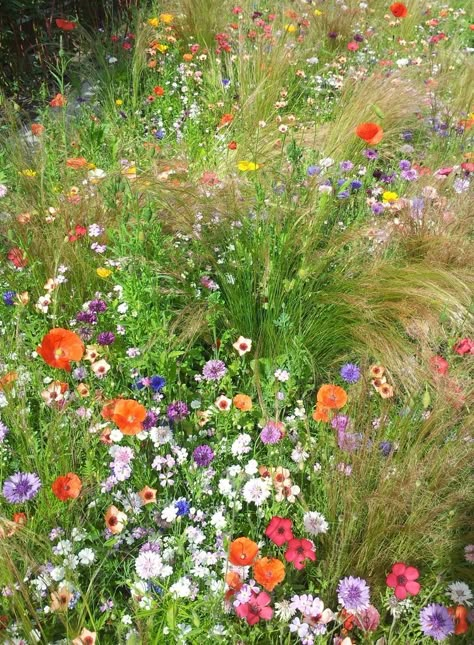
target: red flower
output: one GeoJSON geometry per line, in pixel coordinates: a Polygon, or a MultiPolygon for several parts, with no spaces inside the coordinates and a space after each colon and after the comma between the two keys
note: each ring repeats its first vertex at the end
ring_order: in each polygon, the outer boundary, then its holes
{"type": "Polygon", "coordinates": [[[84,353],[84,346],[79,336],[73,332],[62,328],[54,328],[43,337],[41,344],[36,350],[46,363],[52,367],[71,371],[70,361],[80,361],[84,353]]]}
{"type": "Polygon", "coordinates": [[[396,2],[398,3],[395,3],[390,6],[390,10],[393,15],[398,18],[405,18],[408,14],[408,10],[406,6],[402,3],[396,2]]]}
{"type": "Polygon", "coordinates": [[[62,19],[56,19],[55,22],[56,26],[64,31],[70,31],[74,30],[77,26],[75,22],[70,21],[62,19]]]}
{"type": "Polygon", "coordinates": [[[228,149],[232,150],[236,150],[237,148],[237,143],[236,141],[232,141],[227,145],[228,149]]]}
{"type": "Polygon", "coordinates": [[[7,255],[8,259],[17,268],[22,268],[26,267],[28,263],[26,257],[25,252],[18,247],[14,247],[9,250],[7,255]]]}
{"type": "Polygon", "coordinates": [[[452,617],[454,621],[455,627],[454,635],[461,635],[467,632],[469,628],[468,615],[468,609],[461,605],[456,607],[448,608],[449,613],[452,617]]]}
{"type": "Polygon", "coordinates": [[[265,535],[278,546],[280,546],[293,539],[292,526],[292,520],[276,516],[274,516],[271,520],[265,531],[265,535]]]}
{"type": "Polygon", "coordinates": [[[261,620],[270,620],[273,615],[273,609],[268,606],[271,600],[269,594],[262,592],[258,594],[253,593],[251,599],[246,603],[240,604],[236,609],[236,614],[247,621],[249,625],[254,625],[261,620]]]}
{"type": "Polygon", "coordinates": [[[378,124],[371,122],[365,122],[358,125],[354,133],[360,138],[364,140],[367,144],[374,145],[379,144],[383,137],[383,130],[378,124]]]}
{"type": "Polygon", "coordinates": [[[74,473],[70,472],[63,476],[58,476],[51,486],[53,494],[61,501],[66,501],[70,499],[74,499],[78,497],[82,487],[82,480],[74,473]]]}
{"type": "Polygon", "coordinates": [[[474,354],[474,341],[468,338],[464,338],[456,343],[453,348],[453,351],[460,355],[470,354],[474,354]]]}
{"type": "Polygon", "coordinates": [[[356,41],[352,41],[348,43],[347,48],[350,51],[357,51],[359,48],[359,46],[357,42],[356,41]]]}
{"type": "Polygon", "coordinates": [[[163,96],[165,93],[165,91],[163,87],[159,86],[155,86],[153,90],[154,94],[158,96],[163,96]]]}
{"type": "Polygon", "coordinates": [[[394,563],[391,573],[387,576],[386,581],[387,586],[395,589],[395,596],[398,600],[402,600],[406,599],[407,595],[417,595],[421,589],[420,584],[416,580],[419,576],[419,572],[415,567],[409,566],[403,563],[394,563]]]}
{"type": "Polygon", "coordinates": [[[294,538],[289,540],[287,549],[284,555],[286,560],[293,563],[296,569],[300,570],[305,567],[305,560],[309,559],[315,562],[316,558],[316,554],[313,543],[307,539],[298,539],[294,538]]]}
{"type": "Polygon", "coordinates": [[[430,365],[433,371],[440,375],[444,376],[448,373],[449,367],[448,361],[442,357],[438,355],[431,357],[430,361],[430,365]]]}
{"type": "Polygon", "coordinates": [[[60,93],[59,93],[55,95],[55,96],[49,103],[50,106],[54,108],[59,107],[63,107],[66,105],[67,101],[65,97],[60,93]]]}

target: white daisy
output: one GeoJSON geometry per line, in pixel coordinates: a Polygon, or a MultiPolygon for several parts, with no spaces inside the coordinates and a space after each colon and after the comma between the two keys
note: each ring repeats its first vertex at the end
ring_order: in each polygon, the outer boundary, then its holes
{"type": "Polygon", "coordinates": [[[472,602],[473,595],[468,585],[460,581],[452,582],[448,587],[448,594],[454,603],[462,605],[471,606],[472,602]]]}
{"type": "Polygon", "coordinates": [[[327,522],[322,514],[318,512],[314,511],[310,511],[305,513],[303,518],[305,530],[312,535],[316,535],[327,532],[329,527],[327,522]]]}

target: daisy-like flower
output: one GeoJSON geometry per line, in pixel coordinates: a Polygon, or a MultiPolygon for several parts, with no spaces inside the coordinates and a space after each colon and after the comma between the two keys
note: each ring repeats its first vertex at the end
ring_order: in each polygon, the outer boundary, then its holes
{"type": "Polygon", "coordinates": [[[305,529],[309,534],[313,535],[317,535],[323,533],[327,533],[329,526],[323,515],[321,513],[314,511],[309,511],[304,514],[303,520],[305,529]]]}
{"type": "Polygon", "coordinates": [[[242,336],[240,336],[234,344],[233,342],[233,347],[236,349],[240,356],[242,356],[251,350],[252,344],[252,340],[246,338],[242,336]]]}
{"type": "Polygon", "coordinates": [[[358,577],[349,576],[340,580],[337,590],[339,603],[347,610],[355,612],[360,612],[368,608],[370,603],[370,589],[366,581],[358,577]]]}
{"type": "Polygon", "coordinates": [[[208,381],[217,381],[223,378],[227,371],[227,369],[223,361],[219,360],[209,360],[204,366],[202,372],[204,378],[208,381]]]}
{"type": "Polygon", "coordinates": [[[253,478],[246,482],[243,488],[242,493],[244,498],[247,503],[253,503],[257,507],[261,506],[270,495],[270,485],[268,481],[260,478],[253,478]]]}
{"type": "Polygon", "coordinates": [[[9,503],[20,503],[30,501],[38,492],[41,486],[41,482],[37,474],[33,473],[28,473],[18,472],[5,480],[3,488],[3,495],[9,503]]]}
{"type": "Polygon", "coordinates": [[[450,635],[454,633],[454,622],[448,611],[448,609],[442,605],[434,603],[422,609],[420,613],[420,622],[422,630],[425,636],[429,636],[438,641],[443,641],[450,635]]]}
{"type": "Polygon", "coordinates": [[[458,605],[462,605],[471,606],[472,602],[473,595],[468,585],[460,581],[452,582],[448,587],[448,594],[454,603],[458,605]]]}
{"type": "Polygon", "coordinates": [[[295,609],[291,605],[290,601],[284,599],[280,602],[275,603],[275,614],[278,619],[282,622],[287,622],[293,617],[295,613],[295,609]]]}

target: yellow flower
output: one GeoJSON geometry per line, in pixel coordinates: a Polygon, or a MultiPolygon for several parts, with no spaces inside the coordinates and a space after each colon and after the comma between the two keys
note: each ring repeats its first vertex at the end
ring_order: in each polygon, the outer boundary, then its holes
{"type": "Polygon", "coordinates": [[[38,174],[37,173],[35,170],[31,169],[26,169],[18,173],[26,177],[34,177],[38,174]]]}
{"type": "Polygon", "coordinates": [[[167,13],[162,13],[164,14],[160,14],[160,20],[166,24],[170,24],[173,22],[174,18],[175,17],[171,14],[167,13]]]}
{"type": "Polygon", "coordinates": [[[394,192],[389,191],[385,191],[382,196],[384,202],[389,202],[387,203],[395,202],[398,198],[398,194],[394,192]]]}
{"type": "Polygon", "coordinates": [[[156,49],[162,53],[164,53],[168,50],[168,46],[163,44],[158,44],[155,46],[155,50],[156,49]]]}
{"type": "Polygon", "coordinates": [[[291,24],[287,24],[286,26],[285,24],[285,29],[288,33],[292,33],[296,32],[297,28],[295,25],[291,24]]]}
{"type": "Polygon", "coordinates": [[[249,171],[254,171],[261,167],[260,166],[260,165],[251,161],[239,161],[237,165],[238,169],[244,172],[249,171]]]}
{"type": "Polygon", "coordinates": [[[157,28],[159,24],[159,19],[156,17],[155,17],[147,20],[148,25],[149,25],[154,28],[157,28]]]}
{"type": "Polygon", "coordinates": [[[123,100],[121,99],[116,99],[115,102],[116,106],[121,106],[123,104],[123,100]]]}
{"type": "Polygon", "coordinates": [[[316,9],[315,8],[314,13],[315,16],[319,16],[323,15],[323,12],[318,9],[316,9]]]}
{"type": "Polygon", "coordinates": [[[97,275],[101,278],[103,278],[105,279],[109,277],[112,273],[113,272],[109,269],[102,267],[101,267],[96,270],[97,275]]]}

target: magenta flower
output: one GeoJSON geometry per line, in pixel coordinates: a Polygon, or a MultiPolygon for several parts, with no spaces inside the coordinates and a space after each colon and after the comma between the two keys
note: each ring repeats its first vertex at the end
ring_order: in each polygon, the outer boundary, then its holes
{"type": "Polygon", "coordinates": [[[386,584],[390,587],[395,589],[395,595],[398,600],[402,600],[406,599],[407,595],[417,595],[421,589],[420,584],[416,580],[419,576],[419,572],[415,567],[409,566],[403,563],[395,563],[390,574],[386,577],[386,584]]]}
{"type": "Polygon", "coordinates": [[[306,565],[305,561],[308,559],[315,561],[316,559],[316,554],[313,543],[307,539],[299,539],[293,538],[288,541],[287,549],[284,555],[286,560],[293,563],[294,567],[299,570],[303,569],[306,565]]]}
{"type": "Polygon", "coordinates": [[[292,526],[292,520],[283,518],[278,516],[273,516],[265,531],[265,535],[278,546],[281,546],[288,541],[293,539],[292,526]]]}
{"type": "Polygon", "coordinates": [[[253,593],[250,599],[245,603],[239,605],[235,610],[237,615],[242,618],[245,618],[249,625],[255,625],[261,620],[270,620],[273,615],[273,609],[268,606],[271,600],[270,596],[265,591],[258,594],[253,593]]]}

